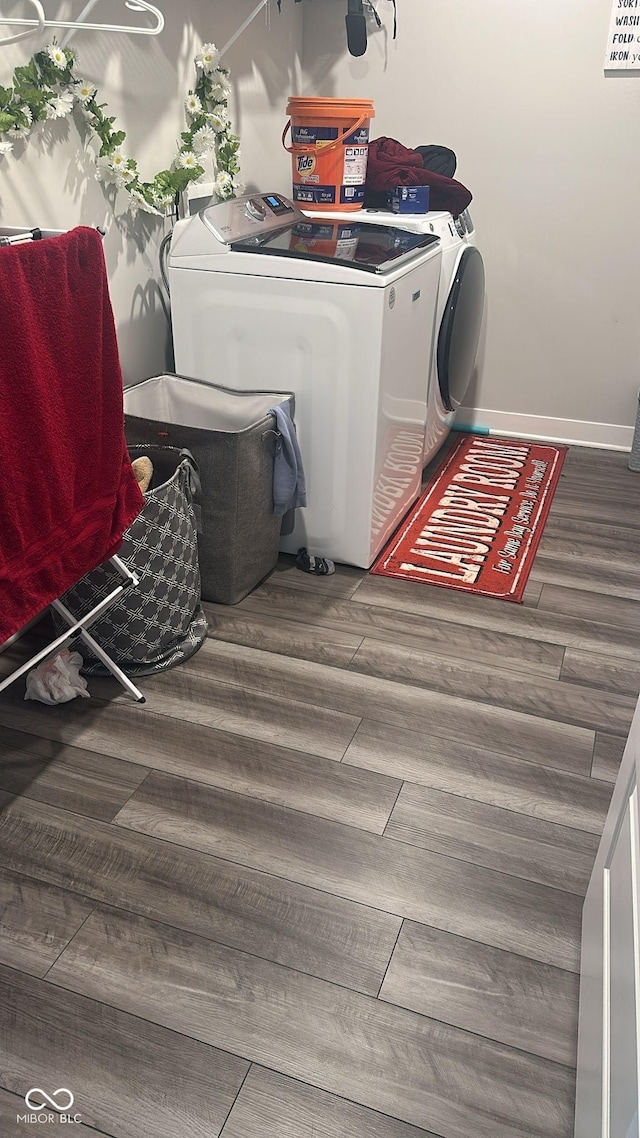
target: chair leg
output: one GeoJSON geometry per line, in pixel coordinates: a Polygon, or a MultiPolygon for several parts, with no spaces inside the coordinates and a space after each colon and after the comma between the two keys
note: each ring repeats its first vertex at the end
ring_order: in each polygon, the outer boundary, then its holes
{"type": "MultiPolygon", "coordinates": [[[[119,585],[96,605],[87,615],[78,621],[60,600],[53,601],[51,605],[71,627],[0,682],[0,693],[16,680],[49,657],[64,648],[78,636],[84,641],[134,700],[140,703],[146,702],[144,696],[120,668],[100,646],[87,630],[127,589],[138,585],[139,579],[120,558],[114,555],[109,561],[124,579],[123,583],[119,585]]],[[[12,645],[35,621],[31,622],[0,646],[0,652],[12,645]]]]}
{"type": "MultiPolygon", "coordinates": [[[[120,668],[101,647],[85,628],[81,627],[76,634],[91,650],[94,654],[120,683],[131,697],[138,702],[142,703],[146,702],[145,697],[120,668]]],[[[61,601],[57,600],[50,605],[68,622],[73,624],[75,620],[72,614],[61,601]]]]}

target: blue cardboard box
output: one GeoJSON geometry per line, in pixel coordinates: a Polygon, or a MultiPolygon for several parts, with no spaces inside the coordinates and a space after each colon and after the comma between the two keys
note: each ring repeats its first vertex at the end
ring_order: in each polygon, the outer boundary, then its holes
{"type": "Polygon", "coordinates": [[[429,186],[399,186],[389,193],[388,199],[390,210],[399,213],[425,213],[429,211],[429,186]]]}

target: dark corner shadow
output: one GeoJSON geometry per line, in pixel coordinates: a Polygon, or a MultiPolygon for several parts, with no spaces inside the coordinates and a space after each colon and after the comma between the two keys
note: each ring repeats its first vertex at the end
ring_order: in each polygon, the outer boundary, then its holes
{"type": "MultiPolygon", "coordinates": [[[[464,407],[477,409],[482,380],[485,370],[487,346],[487,333],[489,317],[489,296],[485,293],[485,303],[476,360],[472,377],[464,399],[464,407]]],[[[464,416],[461,412],[457,421],[464,421],[464,416]]]]}
{"type": "MultiPolygon", "coordinates": [[[[88,716],[93,715],[96,704],[117,696],[122,690],[113,680],[113,693],[109,681],[102,681],[100,699],[76,699],[68,704],[49,706],[36,701],[25,701],[25,677],[20,677],[0,694],[0,813],[7,808],[16,797],[23,796],[54,805],[64,806],[74,779],[72,761],[80,756],[76,748],[85,749],[79,737],[88,716]],[[65,769],[52,774],[57,760],[63,760],[65,769]],[[64,717],[64,741],[55,738],[61,731],[64,717]]],[[[0,654],[0,679],[4,678],[50,642],[55,634],[49,615],[45,614],[42,620],[6,651],[0,654]]],[[[92,692],[92,680],[88,689],[92,692]]]]}
{"type": "MultiPolygon", "coordinates": [[[[30,702],[24,700],[25,680],[22,676],[0,694],[0,813],[10,804],[14,798],[27,792],[61,751],[64,745],[29,733],[25,726],[30,702]],[[22,719],[23,731],[6,724],[22,719]]],[[[54,629],[49,617],[45,615],[42,620],[4,652],[0,654],[0,678],[4,678],[47,644],[54,637],[54,629]]]]}
{"type": "Polygon", "coordinates": [[[118,336],[125,377],[125,386],[129,386],[138,379],[174,370],[174,362],[170,302],[162,284],[150,278],[143,284],[137,284],[132,295],[129,318],[120,320],[118,327],[118,336]]]}
{"type": "MultiPolygon", "coordinates": [[[[36,790],[38,781],[46,772],[48,768],[65,749],[65,744],[12,729],[0,725],[0,813],[8,807],[16,797],[28,795],[30,790],[34,791],[33,796],[42,801],[42,796],[36,790]]],[[[0,717],[15,698],[22,700],[24,696],[24,680],[18,680],[14,686],[0,695],[0,717]]]]}
{"type": "Polygon", "coordinates": [[[162,284],[156,280],[150,278],[144,286],[138,285],[134,291],[131,310],[132,322],[135,327],[140,327],[139,322],[147,320],[150,324],[162,314],[162,325],[165,336],[162,355],[168,362],[169,371],[174,369],[173,346],[170,299],[162,284]]]}

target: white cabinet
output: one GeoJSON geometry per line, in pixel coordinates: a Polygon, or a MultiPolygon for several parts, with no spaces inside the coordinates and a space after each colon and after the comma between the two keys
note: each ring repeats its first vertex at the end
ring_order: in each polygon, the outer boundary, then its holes
{"type": "Polygon", "coordinates": [[[575,1138],[639,1138],[638,1108],[640,1084],[638,1069],[639,1047],[640,944],[638,918],[639,819],[638,804],[638,768],[640,764],[640,701],[638,702],[584,906],[581,974],[575,1138]]]}

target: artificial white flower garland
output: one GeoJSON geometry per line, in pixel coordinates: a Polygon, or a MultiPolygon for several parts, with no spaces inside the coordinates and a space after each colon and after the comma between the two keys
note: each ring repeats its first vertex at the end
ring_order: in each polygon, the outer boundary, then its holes
{"type": "Polygon", "coordinates": [[[39,122],[67,117],[78,106],[92,138],[99,146],[95,154],[96,177],[104,183],[114,185],[128,194],[128,210],[135,215],[139,209],[162,216],[182,190],[205,175],[204,160],[211,159],[215,173],[215,192],[220,199],[232,198],[239,189],[239,138],[231,132],[228,116],[229,71],[219,66],[219,53],[214,44],[205,44],[194,60],[198,76],[194,91],[189,92],[184,102],[187,128],[181,135],[181,143],[171,166],[155,175],[151,181],[142,181],[136,160],[124,155],[122,147],[127,134],[114,128],[115,118],[104,113],[106,104],[99,104],[96,85],[76,75],[76,54],[54,42],[43,51],[36,53],[26,66],[16,68],[10,88],[0,87],[0,157],[8,155],[13,149],[15,141],[28,138],[39,122]]]}

